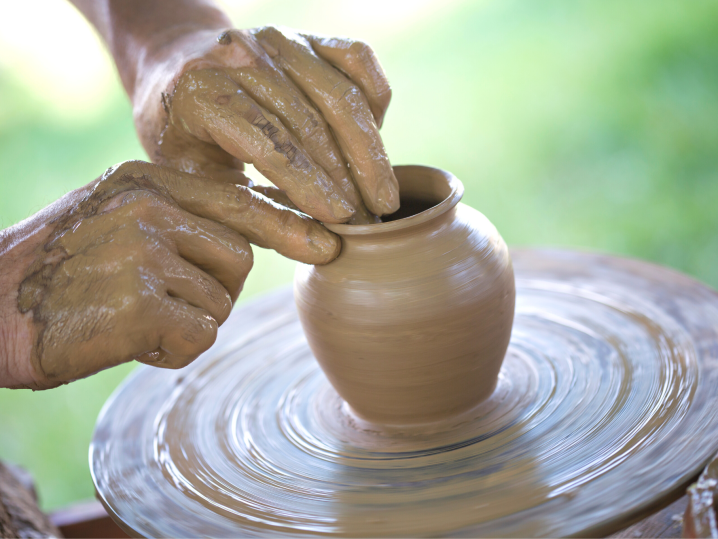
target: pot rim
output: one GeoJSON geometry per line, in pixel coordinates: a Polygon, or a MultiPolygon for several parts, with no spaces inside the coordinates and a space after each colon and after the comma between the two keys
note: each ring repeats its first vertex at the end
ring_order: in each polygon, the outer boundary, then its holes
{"type": "Polygon", "coordinates": [[[341,236],[364,235],[386,233],[417,226],[431,220],[453,208],[461,199],[464,193],[463,183],[454,175],[444,170],[438,168],[420,165],[397,165],[392,168],[403,175],[411,173],[412,169],[418,169],[425,172],[431,172],[433,176],[442,178],[447,183],[451,190],[448,196],[439,203],[424,211],[408,217],[384,223],[357,225],[322,223],[326,228],[341,236]]]}

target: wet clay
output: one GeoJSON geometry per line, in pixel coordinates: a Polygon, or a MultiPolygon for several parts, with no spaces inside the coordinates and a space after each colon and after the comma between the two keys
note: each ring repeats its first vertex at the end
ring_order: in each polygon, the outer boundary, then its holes
{"type": "Polygon", "coordinates": [[[330,40],[299,34],[287,29],[266,27],[250,31],[229,30],[220,34],[216,42],[184,66],[173,90],[163,95],[163,105],[170,119],[159,146],[158,161],[225,181],[239,183],[247,180],[237,167],[249,162],[288,196],[298,208],[323,222],[363,224],[378,222],[376,216],[396,211],[399,205],[398,186],[378,131],[391,95],[386,78],[371,49],[363,43],[339,39],[330,40]]]}
{"type": "Polygon", "coordinates": [[[399,203],[397,186],[379,131],[392,95],[385,73],[370,46],[358,40],[309,35],[286,28],[265,27],[248,30],[232,29],[232,21],[214,2],[157,0],[149,4],[140,0],[72,0],[107,43],[133,107],[135,126],[146,152],[155,163],[228,183],[247,185],[243,170],[244,163],[252,163],[303,211],[322,222],[376,223],[375,216],[395,212],[399,203]]]}
{"type": "Polygon", "coordinates": [[[309,349],[288,288],[234,310],[211,350],[181,372],[140,367],[114,394],[99,417],[91,448],[90,465],[98,495],[115,519],[131,533],[147,536],[454,536],[525,537],[602,536],[622,528],[680,495],[713,455],[718,434],[718,372],[718,293],[676,272],[639,261],[576,252],[519,250],[511,252],[516,278],[516,312],[511,341],[493,394],[473,411],[429,427],[379,427],[357,418],[332,388],[309,349]]]}
{"type": "Polygon", "coordinates": [[[17,292],[17,311],[31,316],[34,330],[32,361],[36,379],[21,384],[36,389],[52,387],[134,359],[162,367],[178,368],[187,364],[213,344],[218,326],[225,321],[253,263],[249,242],[271,248],[291,258],[326,264],[338,254],[340,241],[317,222],[304,215],[278,206],[245,187],[214,182],[147,163],[127,162],[108,170],[101,179],[69,195],[75,200],[53,215],[53,207],[17,227],[27,227],[26,234],[41,230],[47,239],[37,248],[17,292]]]}
{"type": "Polygon", "coordinates": [[[358,416],[375,423],[401,425],[438,421],[472,408],[492,393],[510,338],[515,302],[514,277],[508,248],[494,226],[480,212],[458,203],[464,191],[460,181],[450,174],[427,166],[395,166],[403,203],[394,221],[371,225],[326,225],[343,239],[340,256],[326,266],[298,265],[295,275],[295,299],[309,345],[329,380],[358,416]]]}

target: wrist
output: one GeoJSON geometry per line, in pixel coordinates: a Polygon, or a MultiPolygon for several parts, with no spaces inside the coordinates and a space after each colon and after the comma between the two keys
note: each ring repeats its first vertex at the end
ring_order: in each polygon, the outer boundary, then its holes
{"type": "Polygon", "coordinates": [[[154,162],[162,164],[159,146],[159,137],[167,125],[168,113],[166,102],[173,94],[177,82],[188,67],[206,54],[208,45],[214,43],[218,35],[230,25],[229,19],[221,23],[201,27],[182,25],[165,29],[144,44],[137,56],[134,78],[128,93],[133,109],[134,122],[141,142],[150,158],[154,162]]]}
{"type": "Polygon", "coordinates": [[[19,293],[21,285],[28,275],[30,268],[47,254],[44,247],[54,228],[53,222],[69,208],[73,207],[94,186],[95,181],[86,186],[71,192],[29,218],[11,227],[0,231],[0,387],[26,387],[36,389],[52,387],[56,385],[48,380],[43,373],[35,347],[38,337],[38,331],[34,318],[34,312],[30,309],[22,312],[19,300],[19,293]]]}

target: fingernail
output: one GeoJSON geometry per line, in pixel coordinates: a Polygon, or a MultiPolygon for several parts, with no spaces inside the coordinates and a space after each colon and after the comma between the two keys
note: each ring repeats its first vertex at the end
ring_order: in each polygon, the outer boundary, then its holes
{"type": "Polygon", "coordinates": [[[321,264],[327,263],[337,257],[341,250],[341,240],[334,234],[323,228],[313,227],[308,236],[308,242],[311,249],[321,256],[321,264]]]}

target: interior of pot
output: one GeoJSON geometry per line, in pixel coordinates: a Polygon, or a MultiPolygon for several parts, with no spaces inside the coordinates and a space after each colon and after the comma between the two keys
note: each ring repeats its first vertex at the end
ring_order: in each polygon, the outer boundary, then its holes
{"type": "Polygon", "coordinates": [[[411,166],[409,167],[395,167],[395,174],[399,183],[401,206],[397,212],[382,217],[382,222],[389,222],[410,217],[425,211],[439,204],[450,196],[452,192],[451,180],[439,172],[444,172],[427,167],[411,166]]]}
{"type": "Polygon", "coordinates": [[[399,210],[393,214],[382,216],[382,223],[366,225],[324,224],[328,229],[341,235],[374,234],[414,225],[434,217],[446,211],[457,204],[463,194],[463,185],[455,176],[441,169],[417,165],[400,165],[393,167],[399,186],[401,206],[399,210]]]}

